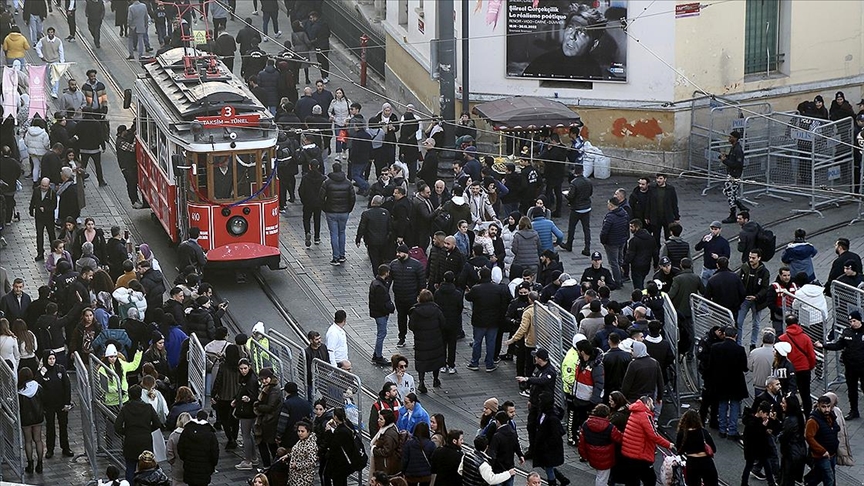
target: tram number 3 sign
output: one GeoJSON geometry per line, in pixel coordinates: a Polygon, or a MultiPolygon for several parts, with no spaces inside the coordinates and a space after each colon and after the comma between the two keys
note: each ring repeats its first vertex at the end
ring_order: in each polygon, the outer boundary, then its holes
{"type": "Polygon", "coordinates": [[[260,114],[256,113],[246,114],[237,114],[235,109],[230,106],[226,106],[221,109],[220,115],[214,116],[197,117],[196,120],[202,123],[205,128],[219,128],[231,126],[254,126],[258,124],[260,119],[260,114]]]}

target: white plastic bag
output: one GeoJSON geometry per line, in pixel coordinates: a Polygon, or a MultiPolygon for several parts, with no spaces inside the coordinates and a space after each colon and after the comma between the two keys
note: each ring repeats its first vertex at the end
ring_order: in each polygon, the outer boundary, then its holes
{"type": "Polygon", "coordinates": [[[166,442],[161,430],[158,429],[152,432],[153,453],[156,461],[158,462],[167,461],[167,451],[166,442]]]}

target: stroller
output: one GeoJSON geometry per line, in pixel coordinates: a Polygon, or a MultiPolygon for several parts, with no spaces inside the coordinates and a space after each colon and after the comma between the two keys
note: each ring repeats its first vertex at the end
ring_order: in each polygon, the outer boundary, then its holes
{"type": "Polygon", "coordinates": [[[661,484],[667,486],[685,486],[684,471],[686,467],[686,455],[667,454],[665,450],[661,449],[661,452],[664,457],[661,469],[661,484]]]}

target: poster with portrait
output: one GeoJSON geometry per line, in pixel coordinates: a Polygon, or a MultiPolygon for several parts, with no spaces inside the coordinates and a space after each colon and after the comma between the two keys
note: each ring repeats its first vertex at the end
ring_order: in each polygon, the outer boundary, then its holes
{"type": "Polygon", "coordinates": [[[507,40],[506,45],[506,76],[511,77],[556,80],[627,82],[627,36],[621,25],[621,19],[627,18],[627,0],[507,0],[506,15],[507,40]]]}

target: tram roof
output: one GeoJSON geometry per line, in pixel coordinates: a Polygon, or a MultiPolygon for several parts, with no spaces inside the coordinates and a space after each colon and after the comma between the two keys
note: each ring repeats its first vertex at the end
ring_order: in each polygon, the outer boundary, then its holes
{"type": "Polygon", "coordinates": [[[157,94],[161,92],[164,101],[173,106],[182,121],[193,121],[196,117],[217,114],[222,107],[230,106],[238,113],[259,113],[262,119],[272,118],[268,111],[239,78],[233,75],[221,61],[216,63],[220,74],[206,78],[197,77],[188,77],[185,73],[184,56],[188,55],[193,57],[207,54],[192,48],[180,48],[170,49],[156,57],[154,62],[143,65],[147,74],[141,77],[152,79],[152,84],[149,88],[157,94]]]}

